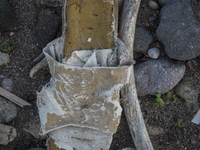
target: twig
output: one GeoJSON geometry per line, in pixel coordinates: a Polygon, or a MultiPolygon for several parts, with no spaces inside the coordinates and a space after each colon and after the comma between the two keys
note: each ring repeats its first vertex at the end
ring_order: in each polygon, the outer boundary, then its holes
{"type": "Polygon", "coordinates": [[[33,62],[36,63],[43,59],[45,57],[44,53],[42,53],[34,59],[33,62]]]}
{"type": "Polygon", "coordinates": [[[40,62],[33,67],[30,72],[30,77],[33,78],[36,73],[41,69],[47,67],[48,64],[47,63],[46,58],[43,58],[40,62]]]}
{"type": "Polygon", "coordinates": [[[4,89],[0,87],[0,95],[8,99],[18,105],[22,107],[26,106],[30,106],[31,104],[27,102],[13,94],[4,89]]]}
{"type": "MultiPolygon", "coordinates": [[[[135,84],[134,73],[132,69],[129,84],[130,85],[127,85],[122,89],[121,94],[123,100],[124,98],[124,101],[122,102],[125,113],[130,131],[136,148],[138,150],[153,150],[153,147],[151,142],[147,131],[145,126],[141,110],[137,96],[136,88],[135,84]]],[[[137,17],[138,12],[141,0],[125,0],[123,10],[121,24],[119,37],[124,44],[127,50],[126,54],[131,54],[131,56],[127,57],[130,59],[128,60],[118,60],[121,64],[125,61],[131,61],[133,58],[133,48],[135,29],[137,17]]],[[[118,57],[121,59],[126,57],[124,55],[123,57],[123,52],[118,54],[122,54],[122,56],[118,57]]]]}

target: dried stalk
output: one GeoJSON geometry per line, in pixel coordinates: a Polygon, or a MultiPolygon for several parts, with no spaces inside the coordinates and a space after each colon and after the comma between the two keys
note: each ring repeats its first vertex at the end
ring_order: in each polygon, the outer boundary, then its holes
{"type": "Polygon", "coordinates": [[[34,76],[39,70],[48,66],[46,59],[47,58],[44,58],[32,68],[30,72],[30,77],[33,78],[34,76]]]}
{"type": "MultiPolygon", "coordinates": [[[[137,96],[137,95],[134,76],[134,71],[132,70],[130,78],[130,84],[125,86],[122,90],[121,94],[123,101],[123,106],[127,120],[128,124],[134,143],[137,150],[153,150],[153,147],[151,142],[147,131],[145,126],[141,110],[137,96]]],[[[137,17],[138,12],[141,0],[125,0],[123,10],[119,36],[120,38],[127,50],[126,54],[129,54],[128,57],[128,60],[124,60],[123,58],[127,57],[127,56],[123,56],[123,52],[122,54],[119,58],[122,60],[119,60],[121,64],[125,62],[126,61],[132,61],[133,57],[133,49],[134,39],[135,29],[137,17]]]]}

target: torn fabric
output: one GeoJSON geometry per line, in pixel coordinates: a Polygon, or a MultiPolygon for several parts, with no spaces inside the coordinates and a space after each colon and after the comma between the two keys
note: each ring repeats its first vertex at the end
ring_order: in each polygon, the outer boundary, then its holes
{"type": "Polygon", "coordinates": [[[122,110],[119,101],[119,90],[123,85],[127,84],[132,66],[114,67],[107,67],[107,58],[112,54],[112,50],[108,49],[100,50],[89,50],[75,51],[67,61],[63,63],[56,61],[56,47],[52,45],[61,40],[57,39],[51,43],[43,50],[48,63],[52,77],[50,83],[44,87],[38,94],[38,106],[41,123],[42,134],[44,134],[66,126],[85,127],[107,133],[115,133],[119,124],[122,110]]]}

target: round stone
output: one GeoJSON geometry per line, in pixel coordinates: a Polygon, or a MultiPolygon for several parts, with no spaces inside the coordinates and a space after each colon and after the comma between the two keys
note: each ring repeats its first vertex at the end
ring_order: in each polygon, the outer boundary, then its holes
{"type": "Polygon", "coordinates": [[[157,59],[158,58],[160,54],[160,50],[157,48],[155,47],[148,50],[148,55],[150,58],[157,59]]]}
{"type": "Polygon", "coordinates": [[[155,10],[159,9],[159,5],[155,2],[153,1],[149,1],[148,3],[149,7],[155,10]]]}
{"type": "Polygon", "coordinates": [[[9,62],[9,55],[6,53],[1,53],[0,51],[0,66],[4,64],[10,63],[9,62]]]}
{"type": "Polygon", "coordinates": [[[17,108],[15,104],[2,97],[0,97],[0,123],[7,123],[13,120],[17,115],[17,108]]]}
{"type": "Polygon", "coordinates": [[[12,90],[13,85],[13,81],[11,79],[7,78],[3,79],[3,80],[1,84],[2,88],[3,88],[8,91],[11,92],[12,90]]]}

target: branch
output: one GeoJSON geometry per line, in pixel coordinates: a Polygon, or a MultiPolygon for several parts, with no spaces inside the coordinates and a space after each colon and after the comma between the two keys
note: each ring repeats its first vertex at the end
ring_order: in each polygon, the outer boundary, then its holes
{"type": "MultiPolygon", "coordinates": [[[[127,120],[128,124],[134,143],[137,150],[153,150],[153,147],[151,142],[147,131],[145,126],[141,110],[137,96],[136,88],[135,85],[134,72],[132,69],[129,82],[130,84],[125,86],[122,90],[121,94],[123,101],[123,106],[127,120]]],[[[136,23],[137,17],[138,12],[141,0],[125,0],[123,10],[121,23],[119,36],[121,41],[123,42],[125,47],[126,47],[126,54],[129,54],[128,58],[130,59],[126,60],[123,58],[127,58],[127,56],[123,56],[124,52],[119,52],[119,54],[121,54],[119,62],[122,64],[126,62],[126,61],[129,62],[133,60],[133,49],[135,30],[136,23]]]]}

